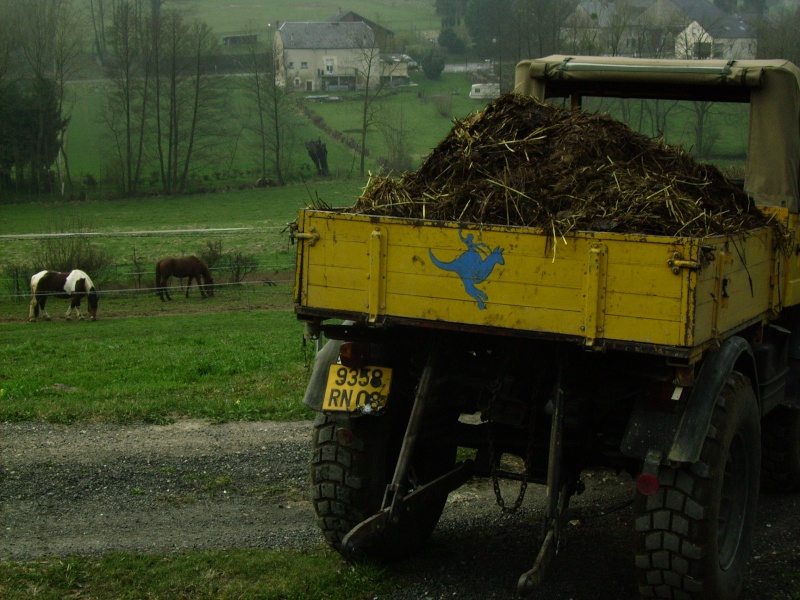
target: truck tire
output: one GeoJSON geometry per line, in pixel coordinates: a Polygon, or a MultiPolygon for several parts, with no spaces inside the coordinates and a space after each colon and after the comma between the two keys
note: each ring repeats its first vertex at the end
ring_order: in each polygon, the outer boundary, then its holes
{"type": "Polygon", "coordinates": [[[733,371],[718,397],[698,462],[673,468],[662,467],[659,473],[660,490],[652,496],[638,495],[634,506],[637,574],[640,592],[644,597],[678,599],[719,600],[736,598],[741,591],[744,563],[749,553],[758,498],[760,461],[760,426],[758,405],[748,378],[733,371]]]}
{"type": "MultiPolygon", "coordinates": [[[[408,418],[390,418],[391,407],[385,416],[353,418],[346,416],[318,414],[314,423],[311,467],[312,495],[319,526],[329,544],[340,552],[342,539],[356,525],[380,510],[387,484],[391,482],[408,418]],[[337,432],[341,427],[353,433],[341,440],[337,432]]],[[[409,555],[425,544],[441,516],[447,497],[445,493],[435,497],[417,510],[402,513],[401,521],[396,526],[388,528],[381,541],[369,549],[368,558],[380,561],[395,560],[409,555]]],[[[456,446],[426,448],[423,444],[414,455],[425,459],[414,459],[411,464],[417,484],[423,484],[450,470],[455,464],[456,446]]]]}
{"type": "Polygon", "coordinates": [[[794,492],[800,490],[800,409],[786,406],[778,406],[762,420],[762,484],[764,488],[782,492],[794,492]]]}

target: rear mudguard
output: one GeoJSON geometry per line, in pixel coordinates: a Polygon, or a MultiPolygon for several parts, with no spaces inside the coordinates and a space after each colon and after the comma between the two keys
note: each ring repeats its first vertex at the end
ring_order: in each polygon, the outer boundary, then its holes
{"type": "Polygon", "coordinates": [[[718,397],[731,374],[735,369],[749,378],[758,399],[759,390],[755,360],[752,349],[747,341],[740,337],[734,336],[725,341],[719,350],[712,353],[705,359],[686,406],[671,448],[665,457],[672,461],[693,463],[698,460],[711,423],[711,417],[718,397]]]}
{"type": "Polygon", "coordinates": [[[340,347],[343,341],[338,340],[328,340],[316,355],[313,370],[302,401],[304,405],[318,412],[322,410],[322,404],[327,383],[327,377],[330,365],[337,363],[339,356],[340,347]]]}
{"type": "Polygon", "coordinates": [[[751,345],[743,337],[733,336],[724,341],[719,349],[708,353],[701,367],[689,397],[681,411],[670,413],[652,408],[645,400],[636,403],[621,445],[622,453],[649,462],[658,456],[660,460],[692,463],[697,461],[710,426],[712,413],[718,396],[732,372],[736,370],[749,378],[757,398],[759,390],[755,359],[751,345]]]}

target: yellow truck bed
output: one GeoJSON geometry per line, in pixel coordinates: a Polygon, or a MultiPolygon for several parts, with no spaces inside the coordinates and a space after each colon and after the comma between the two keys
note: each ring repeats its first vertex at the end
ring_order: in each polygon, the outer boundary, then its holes
{"type": "Polygon", "coordinates": [[[754,230],[745,235],[692,238],[648,236],[602,232],[577,232],[561,238],[540,229],[498,226],[461,226],[455,223],[358,215],[326,210],[303,209],[297,225],[302,246],[298,256],[295,299],[298,315],[347,318],[378,323],[409,323],[493,330],[532,336],[576,338],[588,346],[616,347],[685,358],[697,357],[703,348],[749,325],[769,317],[780,300],[778,289],[778,260],[771,227],[754,230]]]}

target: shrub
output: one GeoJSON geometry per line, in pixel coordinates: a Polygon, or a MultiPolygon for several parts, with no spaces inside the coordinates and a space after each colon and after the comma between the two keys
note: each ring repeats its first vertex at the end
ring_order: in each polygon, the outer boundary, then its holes
{"type": "Polygon", "coordinates": [[[102,282],[108,277],[113,266],[113,259],[109,253],[94,246],[87,235],[88,228],[78,221],[68,226],[55,227],[51,237],[45,237],[31,252],[32,268],[36,272],[43,269],[65,272],[75,269],[79,269],[88,273],[96,283],[102,282]]]}
{"type": "Polygon", "coordinates": [[[241,282],[247,274],[257,271],[258,267],[258,262],[253,256],[245,255],[239,251],[228,255],[228,265],[231,277],[231,281],[237,283],[241,282]]]}
{"type": "Polygon", "coordinates": [[[199,258],[211,269],[213,269],[221,264],[223,259],[222,242],[221,240],[207,240],[205,248],[200,250],[198,253],[199,258]]]}
{"type": "Polygon", "coordinates": [[[19,301],[26,300],[30,292],[30,284],[29,279],[32,274],[32,268],[27,265],[8,265],[4,268],[3,277],[7,291],[11,299],[15,301],[19,301]]]}
{"type": "Polygon", "coordinates": [[[444,58],[440,52],[434,50],[430,50],[424,54],[420,62],[422,68],[426,79],[431,80],[439,79],[444,69],[445,63],[444,58]]]}
{"type": "Polygon", "coordinates": [[[449,119],[452,117],[453,111],[453,106],[454,102],[453,98],[450,94],[449,96],[437,96],[432,99],[432,101],[439,115],[449,119]]]}

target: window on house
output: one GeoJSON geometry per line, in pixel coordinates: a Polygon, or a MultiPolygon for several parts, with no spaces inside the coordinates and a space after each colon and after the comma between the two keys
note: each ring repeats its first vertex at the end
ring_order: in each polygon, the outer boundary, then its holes
{"type": "Polygon", "coordinates": [[[325,70],[326,74],[333,74],[334,72],[334,63],[333,59],[326,59],[325,64],[325,70]]]}
{"type": "Polygon", "coordinates": [[[289,61],[288,64],[288,68],[290,69],[294,69],[294,65],[293,61],[289,61]]]}
{"type": "Polygon", "coordinates": [[[698,42],[695,44],[694,53],[696,58],[710,58],[712,54],[712,44],[705,42],[698,42]]]}
{"type": "Polygon", "coordinates": [[[301,69],[308,69],[308,62],[306,61],[301,61],[301,69]]]}

